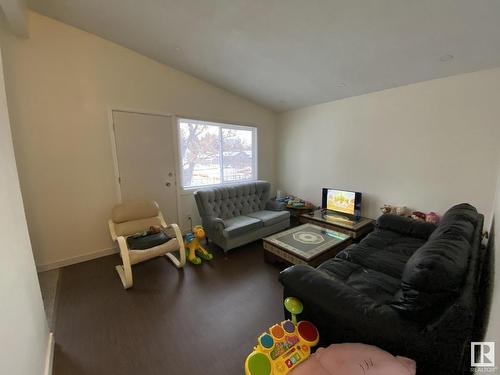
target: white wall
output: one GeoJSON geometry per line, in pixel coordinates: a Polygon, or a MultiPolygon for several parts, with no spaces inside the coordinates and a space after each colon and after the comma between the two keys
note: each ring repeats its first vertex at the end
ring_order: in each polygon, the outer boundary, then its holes
{"type": "Polygon", "coordinates": [[[404,205],[418,210],[443,212],[455,203],[470,202],[489,219],[494,192],[496,173],[496,150],[498,146],[500,117],[500,68],[415,84],[282,113],[279,120],[278,188],[300,196],[317,204],[321,203],[321,187],[336,187],[364,192],[362,214],[374,218],[380,216],[379,208],[384,204],[404,205]]]}
{"type": "MultiPolygon", "coordinates": [[[[35,13],[29,13],[30,39],[20,40],[10,36],[3,36],[6,82],[15,148],[27,218],[36,261],[39,266],[76,261],[95,256],[94,252],[113,248],[106,225],[111,208],[117,201],[110,137],[108,127],[108,106],[115,106],[171,113],[188,117],[257,125],[259,129],[259,178],[273,181],[275,177],[275,114],[246,100],[91,34],[35,13]]],[[[197,213],[192,195],[181,198],[182,211],[181,224],[187,225],[186,216],[197,213]]]]}
{"type": "Polygon", "coordinates": [[[1,173],[0,184],[0,227],[2,231],[2,239],[0,269],[0,336],[2,342],[0,353],[0,374],[33,375],[43,374],[48,347],[49,334],[45,316],[25,219],[14,155],[5,93],[2,64],[0,59],[0,169],[1,173]]]}

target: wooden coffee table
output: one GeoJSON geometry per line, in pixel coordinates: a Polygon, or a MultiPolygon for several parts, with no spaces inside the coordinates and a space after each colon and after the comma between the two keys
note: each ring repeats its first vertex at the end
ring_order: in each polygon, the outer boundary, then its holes
{"type": "Polygon", "coordinates": [[[315,267],[324,261],[334,256],[339,252],[347,247],[353,241],[349,235],[308,223],[293,228],[270,236],[263,239],[264,254],[266,261],[275,262],[283,262],[289,264],[307,264],[315,267]]]}

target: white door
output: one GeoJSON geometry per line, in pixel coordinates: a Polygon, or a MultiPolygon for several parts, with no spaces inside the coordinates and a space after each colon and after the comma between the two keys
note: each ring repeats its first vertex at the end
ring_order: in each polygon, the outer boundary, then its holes
{"type": "Polygon", "coordinates": [[[177,196],[175,171],[174,122],[171,116],[156,115],[117,111],[113,111],[113,123],[116,147],[122,202],[137,200],[154,200],[158,203],[167,223],[178,222],[177,211],[177,196]]]}

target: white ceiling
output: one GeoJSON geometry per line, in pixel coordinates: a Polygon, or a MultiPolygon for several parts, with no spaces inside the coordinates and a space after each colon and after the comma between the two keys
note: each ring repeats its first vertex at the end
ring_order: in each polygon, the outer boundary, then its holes
{"type": "Polygon", "coordinates": [[[29,0],[28,4],[34,10],[117,43],[233,92],[276,111],[281,111],[431,79],[500,66],[500,1],[496,0],[104,0],[29,0]],[[445,55],[453,55],[452,60],[440,61],[445,55]]]}

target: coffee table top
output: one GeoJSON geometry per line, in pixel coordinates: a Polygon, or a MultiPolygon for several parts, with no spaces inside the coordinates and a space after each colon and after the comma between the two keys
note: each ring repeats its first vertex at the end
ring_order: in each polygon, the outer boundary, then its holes
{"type": "Polygon", "coordinates": [[[264,238],[263,240],[307,261],[351,238],[349,235],[323,228],[313,224],[307,223],[264,238]]]}

